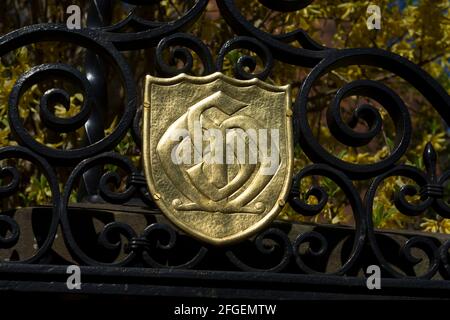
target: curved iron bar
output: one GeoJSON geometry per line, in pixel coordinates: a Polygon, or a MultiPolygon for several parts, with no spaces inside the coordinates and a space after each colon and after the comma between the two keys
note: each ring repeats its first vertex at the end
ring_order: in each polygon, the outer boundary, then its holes
{"type": "MultiPolygon", "coordinates": [[[[395,196],[394,202],[396,207],[402,214],[410,216],[416,216],[421,214],[432,207],[437,212],[444,217],[448,217],[448,212],[449,206],[443,199],[444,184],[448,177],[448,172],[444,173],[441,178],[438,178],[436,173],[437,159],[436,153],[431,143],[428,143],[425,148],[423,156],[423,160],[427,171],[425,173],[414,167],[404,165],[400,165],[377,177],[373,182],[367,192],[365,200],[367,209],[368,229],[368,238],[374,253],[385,270],[395,277],[404,277],[405,275],[391,266],[384,257],[375,237],[372,219],[373,205],[377,190],[382,182],[390,177],[397,176],[402,176],[413,180],[419,188],[409,184],[402,186],[395,196]],[[407,196],[411,197],[417,195],[421,195],[420,203],[412,203],[408,200],[407,196]]],[[[415,277],[428,278],[433,277],[438,270],[440,262],[440,255],[445,267],[447,264],[447,260],[448,243],[443,243],[439,252],[438,245],[428,237],[420,236],[415,236],[408,239],[405,244],[401,247],[400,252],[409,263],[415,265],[423,260],[413,256],[411,249],[415,247],[420,249],[427,254],[429,261],[429,266],[427,272],[415,277]]]]}
{"type": "Polygon", "coordinates": [[[382,84],[371,81],[354,81],[338,91],[332,106],[327,115],[331,133],[341,142],[350,146],[361,146],[369,142],[380,129],[380,117],[374,109],[368,106],[360,107],[354,112],[354,119],[360,118],[367,121],[370,127],[370,131],[363,134],[352,131],[349,124],[344,124],[338,114],[339,102],[348,95],[364,95],[381,103],[387,110],[395,122],[396,128],[395,148],[387,158],[376,163],[363,165],[346,162],[331,154],[315,139],[307,117],[308,96],[314,84],[320,77],[338,67],[347,67],[351,65],[367,65],[379,67],[398,75],[413,85],[436,109],[445,122],[450,125],[450,116],[446,110],[450,110],[450,98],[444,89],[428,74],[408,60],[390,52],[377,49],[347,49],[332,52],[312,70],[303,83],[294,107],[294,121],[295,135],[303,150],[313,162],[325,163],[347,174],[353,179],[368,179],[376,176],[392,168],[395,164],[407,150],[412,130],[409,113],[400,98],[391,90],[382,84]]]}
{"type": "MultiPolygon", "coordinates": [[[[114,26],[101,29],[103,39],[113,44],[118,50],[134,50],[156,46],[161,39],[174,33],[186,30],[200,17],[209,1],[207,0],[197,0],[192,8],[177,20],[163,23],[146,21],[137,17],[135,11],[131,11],[128,17],[123,21],[114,26]],[[117,30],[122,28],[131,23],[131,24],[136,23],[145,27],[145,30],[133,33],[125,33],[117,32],[117,30]]],[[[147,4],[147,3],[136,1],[125,1],[132,4],[147,4]]]]}
{"type": "MultiPolygon", "coordinates": [[[[110,264],[105,262],[99,261],[85,253],[78,244],[71,227],[71,223],[68,208],[71,194],[78,181],[86,171],[94,167],[99,167],[106,164],[114,165],[124,170],[130,175],[138,172],[129,159],[113,152],[99,155],[85,160],[79,163],[73,170],[66,183],[60,206],[61,225],[63,232],[66,245],[74,258],[88,265],[126,265],[135,259],[135,252],[129,252],[127,256],[121,260],[110,264]]],[[[108,171],[102,176],[99,186],[99,193],[103,199],[115,203],[123,203],[130,199],[137,190],[133,185],[129,186],[122,192],[111,191],[109,186],[112,183],[116,188],[120,187],[121,177],[115,172],[108,171]]],[[[117,249],[121,244],[120,239],[113,243],[109,240],[114,233],[118,239],[120,234],[129,241],[136,236],[135,231],[129,226],[125,224],[117,222],[111,222],[104,227],[98,238],[99,244],[108,250],[117,249]]]]}
{"type": "MultiPolygon", "coordinates": [[[[8,113],[11,129],[18,142],[37,153],[47,158],[51,162],[69,166],[77,163],[82,160],[111,149],[121,141],[132,123],[136,110],[136,88],[129,68],[123,57],[112,44],[104,41],[101,33],[91,30],[86,31],[78,30],[68,30],[65,26],[49,24],[43,24],[27,27],[13,32],[1,38],[0,43],[0,56],[23,46],[44,41],[53,41],[70,42],[89,49],[96,54],[102,57],[111,64],[120,77],[124,90],[125,96],[124,111],[123,115],[114,131],[108,136],[88,146],[69,150],[60,150],[49,147],[39,142],[26,130],[19,115],[18,108],[22,94],[38,80],[42,80],[41,73],[45,73],[52,76],[64,77],[82,84],[84,90],[83,94],[87,97],[83,111],[71,119],[58,119],[48,118],[47,122],[52,124],[57,120],[59,124],[69,125],[68,129],[72,130],[80,125],[85,116],[89,114],[89,105],[93,103],[90,86],[85,77],[81,78],[79,72],[74,69],[59,64],[45,65],[31,70],[20,78],[15,84],[10,96],[8,113]]],[[[61,91],[53,91],[48,93],[42,102],[46,102],[51,97],[65,97],[61,91]]],[[[42,114],[46,115],[44,110],[42,114]]]]}
{"type": "MultiPolygon", "coordinates": [[[[234,0],[217,0],[217,3],[224,18],[237,34],[250,36],[258,40],[268,47],[277,60],[291,64],[308,67],[313,67],[324,58],[330,54],[333,49],[324,48],[318,44],[301,29],[292,33],[281,35],[276,35],[270,34],[259,29],[252,25],[241,13],[234,0]],[[302,46],[302,48],[297,48],[288,44],[294,40],[298,41],[302,46]]],[[[301,3],[301,6],[309,1],[286,1],[268,0],[263,2],[264,5],[271,4],[272,7],[283,7],[289,11],[296,10],[295,6],[286,6],[286,3],[301,3]]]]}
{"type": "Polygon", "coordinates": [[[273,264],[267,267],[259,266],[255,266],[255,261],[250,262],[252,263],[245,262],[236,255],[235,251],[238,251],[242,245],[238,245],[237,248],[232,248],[226,251],[226,255],[231,263],[240,269],[246,271],[256,271],[275,272],[279,272],[285,269],[289,263],[293,254],[292,246],[290,240],[284,232],[275,228],[270,228],[259,234],[255,239],[253,244],[256,248],[258,253],[260,253],[267,259],[278,248],[282,251],[281,257],[275,258],[273,264]],[[268,239],[272,242],[267,243],[268,239]]]}
{"type": "Polygon", "coordinates": [[[171,77],[183,73],[192,73],[193,64],[194,58],[187,48],[193,50],[199,57],[203,65],[203,75],[207,75],[214,72],[213,58],[207,46],[201,41],[192,35],[180,33],[174,34],[164,38],[160,41],[156,49],[156,66],[159,73],[165,77],[171,77]],[[179,46],[170,52],[170,57],[169,59],[172,65],[167,64],[164,59],[163,52],[168,48],[174,46],[179,46]],[[183,67],[178,69],[175,65],[179,61],[183,61],[183,67]]]}
{"type": "MultiPolygon", "coordinates": [[[[12,147],[5,147],[0,149],[0,161],[11,159],[20,159],[28,161],[35,165],[45,177],[48,183],[51,193],[52,202],[51,219],[46,236],[38,245],[34,254],[30,257],[16,261],[11,261],[11,263],[35,263],[40,261],[50,251],[56,235],[59,223],[60,207],[59,201],[61,197],[56,174],[52,166],[42,157],[34,153],[28,149],[20,146],[12,147]]],[[[21,231],[20,226],[14,218],[6,213],[0,212],[0,223],[9,230],[10,236],[0,235],[0,250],[14,248],[20,239],[21,231]]],[[[0,199],[4,199],[12,195],[17,193],[20,187],[21,173],[14,167],[8,166],[0,167],[0,176],[2,179],[9,177],[11,181],[6,185],[0,185],[0,199]]]]}
{"type": "MultiPolygon", "coordinates": [[[[360,254],[365,243],[367,224],[364,214],[364,208],[360,196],[352,183],[345,174],[326,165],[320,164],[315,164],[302,169],[294,178],[294,183],[292,188],[289,202],[291,206],[297,213],[307,216],[314,216],[320,213],[324,208],[328,200],[328,196],[325,190],[320,187],[314,186],[309,189],[306,194],[305,200],[301,199],[300,194],[300,185],[303,178],[316,175],[326,177],[332,180],[342,189],[349,201],[353,211],[353,215],[355,223],[355,232],[353,246],[347,259],[339,269],[333,272],[336,274],[344,274],[354,265],[360,254]],[[310,205],[305,202],[310,196],[316,197],[318,203],[314,205],[310,205]]],[[[302,271],[309,273],[320,273],[304,263],[302,257],[299,253],[300,246],[304,243],[310,243],[308,249],[308,253],[316,257],[325,255],[328,251],[328,242],[324,236],[318,232],[315,231],[298,235],[294,243],[294,251],[296,258],[296,262],[302,271]],[[319,242],[319,249],[312,249],[311,242],[319,242]]]]}
{"type": "Polygon", "coordinates": [[[246,55],[239,57],[233,69],[235,77],[239,79],[248,79],[257,78],[264,80],[269,76],[274,64],[273,58],[271,53],[261,42],[250,37],[242,36],[238,36],[226,42],[219,51],[216,64],[217,66],[217,70],[222,70],[225,58],[225,57],[230,51],[240,49],[245,49],[253,51],[262,59],[264,65],[263,70],[256,74],[253,74],[258,63],[254,57],[246,55]],[[249,71],[244,70],[247,67],[249,71]]]}

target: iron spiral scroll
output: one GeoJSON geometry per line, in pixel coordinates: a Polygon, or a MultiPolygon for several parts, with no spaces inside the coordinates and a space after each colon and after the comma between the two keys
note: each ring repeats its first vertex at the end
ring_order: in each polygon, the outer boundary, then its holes
{"type": "MultiPolygon", "coordinates": [[[[325,149],[315,137],[307,116],[310,92],[321,78],[336,69],[358,65],[373,66],[395,74],[420,92],[437,111],[446,124],[450,125],[450,97],[441,85],[417,65],[398,55],[379,49],[333,49],[318,44],[301,29],[287,34],[274,35],[257,28],[245,18],[235,0],[216,0],[221,15],[237,35],[224,43],[215,56],[203,41],[189,33],[189,29],[206,10],[208,0],[198,0],[177,21],[159,22],[145,20],[138,15],[139,8],[155,1],[123,1],[130,5],[129,15],[119,23],[72,30],[63,25],[43,24],[28,26],[0,37],[0,56],[6,55],[19,48],[45,41],[69,44],[87,50],[117,75],[120,88],[112,99],[122,100],[118,122],[112,131],[84,145],[69,150],[59,149],[38,140],[28,132],[20,113],[21,99],[27,90],[44,79],[63,79],[81,91],[84,99],[79,112],[70,118],[58,118],[50,110],[55,103],[69,105],[71,93],[63,88],[50,88],[40,98],[40,117],[45,127],[59,133],[73,132],[85,127],[95,109],[105,110],[107,106],[85,71],[94,72],[97,65],[71,66],[62,61],[32,66],[13,86],[9,98],[8,121],[18,146],[0,148],[0,159],[4,166],[0,168],[0,199],[6,200],[18,192],[22,175],[9,161],[16,158],[27,161],[43,174],[51,190],[51,202],[46,214],[40,216],[38,207],[34,209],[32,227],[24,231],[33,233],[23,241],[23,219],[18,219],[19,208],[4,210],[0,213],[0,250],[11,254],[6,264],[62,264],[75,263],[85,266],[136,268],[212,270],[344,276],[358,276],[367,264],[380,264],[384,276],[394,278],[435,278],[448,280],[450,276],[449,252],[450,241],[427,234],[404,234],[395,236],[375,230],[372,216],[377,190],[384,180],[392,176],[403,176],[413,180],[417,186],[404,186],[396,195],[393,204],[403,215],[414,216],[432,208],[445,218],[450,218],[450,208],[443,195],[443,188],[450,175],[449,171],[435,173],[438,160],[432,145],[426,145],[423,158],[427,172],[400,162],[409,149],[413,130],[410,113],[399,95],[385,84],[375,80],[359,80],[348,83],[337,91],[326,111],[327,125],[333,137],[340,143],[350,147],[367,146],[383,129],[383,118],[374,106],[366,104],[358,106],[353,113],[352,123],[346,123],[340,114],[340,103],[347,97],[355,95],[371,98],[384,107],[395,126],[395,138],[392,150],[386,158],[372,164],[354,164],[340,159],[325,149]],[[329,231],[326,226],[290,223],[277,221],[259,234],[241,243],[221,248],[205,245],[179,231],[163,218],[149,195],[140,168],[116,150],[117,145],[130,133],[138,153],[141,145],[141,97],[138,84],[124,56],[124,51],[153,49],[155,76],[172,77],[182,73],[195,74],[194,61],[202,65],[200,76],[224,70],[228,52],[244,49],[253,53],[240,56],[232,67],[233,76],[238,79],[258,78],[267,81],[277,62],[311,69],[301,86],[293,105],[294,141],[313,163],[295,173],[288,203],[298,215],[309,217],[320,215],[330,197],[322,186],[314,185],[308,191],[302,190],[302,180],[312,176],[326,177],[336,183],[347,197],[355,226],[329,231]],[[75,204],[71,202],[74,189],[96,169],[98,180],[94,203],[83,201],[75,204]],[[32,238],[35,238],[35,251],[24,255],[12,254],[18,244],[33,247],[32,238]],[[367,132],[357,132],[351,124],[360,120],[368,124],[367,132]],[[370,187],[362,192],[356,187],[360,180],[370,181],[370,187]],[[414,266],[423,262],[424,255],[428,265],[418,273],[414,266]],[[408,197],[420,194],[420,203],[410,203],[408,197]],[[306,191],[306,198],[315,197],[317,204],[308,204],[303,195],[306,191]],[[128,26],[133,26],[137,32],[123,32],[128,26]],[[418,250],[422,251],[422,259],[416,256],[418,250]],[[58,174],[59,170],[69,173],[65,176],[58,174]],[[331,260],[340,262],[330,266],[331,260]]],[[[260,0],[261,4],[273,10],[285,12],[300,10],[313,2],[304,0],[260,0]]]]}

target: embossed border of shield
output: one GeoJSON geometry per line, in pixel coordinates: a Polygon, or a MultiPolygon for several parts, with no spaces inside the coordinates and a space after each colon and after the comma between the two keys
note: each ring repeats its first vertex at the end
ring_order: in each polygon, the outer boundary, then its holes
{"type": "Polygon", "coordinates": [[[271,223],[285,205],[291,184],[293,167],[293,144],[291,98],[290,86],[273,86],[258,79],[244,80],[233,79],[218,72],[204,77],[195,77],[184,74],[171,78],[146,77],[143,117],[143,160],[144,172],[149,189],[155,202],[169,220],[185,232],[202,241],[215,245],[228,245],[248,238],[271,223]],[[279,159],[278,167],[273,175],[261,175],[261,163],[256,166],[230,165],[225,168],[201,164],[189,166],[183,164],[175,164],[169,154],[176,143],[180,144],[189,136],[168,140],[168,133],[180,129],[192,129],[192,120],[197,118],[219,129],[230,128],[239,124],[239,128],[257,124],[256,128],[277,129],[279,136],[277,148],[279,159]],[[218,169],[222,173],[209,175],[204,172],[217,172],[218,169]]]}

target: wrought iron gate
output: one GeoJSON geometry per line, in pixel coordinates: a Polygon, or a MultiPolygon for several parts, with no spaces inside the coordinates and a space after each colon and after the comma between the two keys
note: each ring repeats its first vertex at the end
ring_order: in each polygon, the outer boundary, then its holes
{"type": "MultiPolygon", "coordinates": [[[[365,105],[355,116],[371,122],[371,129],[365,133],[354,132],[339,115],[339,102],[350,94],[370,97],[386,107],[395,124],[396,138],[391,154],[377,163],[362,165],[345,162],[329,152],[316,140],[306,116],[309,92],[319,78],[337,68],[363,65],[379,67],[404,79],[431,103],[446,123],[450,125],[450,98],[446,91],[421,68],[402,57],[380,49],[332,49],[317,44],[302,29],[282,36],[265,33],[246,20],[233,0],[217,0],[221,15],[238,35],[224,44],[215,58],[204,43],[187,32],[204,11],[209,0],[197,0],[191,9],[176,21],[157,23],[143,20],[132,12],[124,21],[110,27],[105,20],[111,9],[109,0],[95,2],[89,14],[89,27],[72,31],[61,25],[47,24],[34,25],[17,30],[0,38],[0,56],[24,46],[44,41],[66,42],[88,50],[84,74],[63,62],[35,66],[15,83],[11,91],[8,110],[9,124],[19,145],[0,148],[0,160],[22,159],[30,162],[44,174],[51,189],[52,204],[27,209],[26,219],[16,214],[16,209],[2,211],[0,215],[0,249],[11,253],[10,261],[0,262],[0,290],[8,292],[49,292],[72,293],[66,286],[67,264],[81,265],[83,286],[79,292],[87,294],[122,294],[155,296],[302,299],[343,297],[402,298],[406,297],[447,298],[450,292],[449,239],[441,235],[405,232],[383,232],[374,228],[372,214],[377,189],[387,177],[398,175],[414,180],[417,186],[403,186],[392,205],[406,215],[417,215],[431,207],[444,218],[450,218],[450,207],[443,197],[444,184],[450,176],[450,170],[437,176],[436,167],[438,160],[431,144],[426,145],[423,158],[427,172],[400,163],[409,146],[412,130],[409,111],[396,93],[385,85],[373,80],[354,81],[341,88],[328,112],[328,126],[334,137],[346,146],[363,146],[380,132],[382,119],[375,108],[365,105]],[[354,228],[277,221],[261,233],[241,243],[223,247],[205,245],[174,228],[162,215],[150,197],[140,168],[114,150],[128,132],[137,146],[141,146],[141,94],[122,52],[154,47],[155,68],[157,76],[166,77],[189,72],[193,65],[192,50],[202,62],[204,76],[222,70],[227,53],[236,49],[246,49],[256,54],[264,62],[261,71],[254,73],[256,61],[253,56],[243,56],[235,63],[234,76],[239,79],[267,79],[275,61],[312,68],[295,99],[293,117],[295,142],[314,163],[295,174],[288,204],[300,215],[311,216],[319,214],[329,198],[322,188],[314,186],[307,192],[318,199],[318,205],[308,205],[300,195],[300,180],[313,175],[323,176],[332,180],[346,193],[355,222],[354,228]],[[22,94],[37,82],[54,77],[66,79],[83,90],[84,101],[79,114],[67,119],[56,118],[48,106],[55,101],[67,101],[68,93],[59,89],[48,90],[41,99],[40,116],[46,126],[57,132],[69,132],[84,127],[88,141],[84,147],[68,150],[53,148],[34,138],[24,127],[19,107],[22,94]],[[105,137],[101,117],[106,104],[105,94],[108,84],[102,75],[106,66],[118,75],[125,104],[116,128],[105,137]],[[382,272],[382,290],[368,291],[363,273],[369,265],[380,265],[382,272]],[[115,165],[128,175],[126,188],[120,191],[111,189],[111,185],[119,185],[122,177],[105,169],[104,165],[115,165]],[[360,180],[371,180],[370,188],[362,195],[354,183],[360,180]],[[181,68],[167,63],[164,53],[175,47],[170,53],[172,59],[185,62],[181,68]],[[71,203],[72,192],[81,184],[82,192],[78,203],[71,203]],[[410,203],[407,197],[418,193],[423,197],[419,204],[410,203]],[[422,250],[428,261],[423,261],[414,255],[416,249],[422,250]],[[28,248],[21,257],[13,252],[17,246],[28,248]],[[132,24],[138,31],[130,33],[120,31],[132,24]],[[69,172],[67,179],[57,172],[62,168],[69,172]],[[292,45],[296,40],[302,47],[292,45]]],[[[14,167],[5,165],[0,171],[4,185],[0,187],[0,198],[7,199],[17,192],[22,174],[14,167]]],[[[306,6],[312,1],[260,0],[264,5],[274,10],[292,11],[306,6]]],[[[131,4],[141,4],[146,1],[122,1],[131,4]]]]}

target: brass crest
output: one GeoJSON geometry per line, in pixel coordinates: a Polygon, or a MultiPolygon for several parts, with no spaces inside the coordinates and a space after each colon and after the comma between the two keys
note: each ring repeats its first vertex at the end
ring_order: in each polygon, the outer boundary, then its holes
{"type": "Polygon", "coordinates": [[[271,222],[283,207],[290,187],[293,162],[292,121],[290,86],[279,87],[270,85],[257,79],[247,80],[236,80],[219,73],[203,77],[194,77],[183,74],[169,79],[147,76],[143,119],[143,163],[147,183],[154,200],[169,220],[187,233],[201,240],[217,245],[229,244],[247,238],[271,222]]]}

